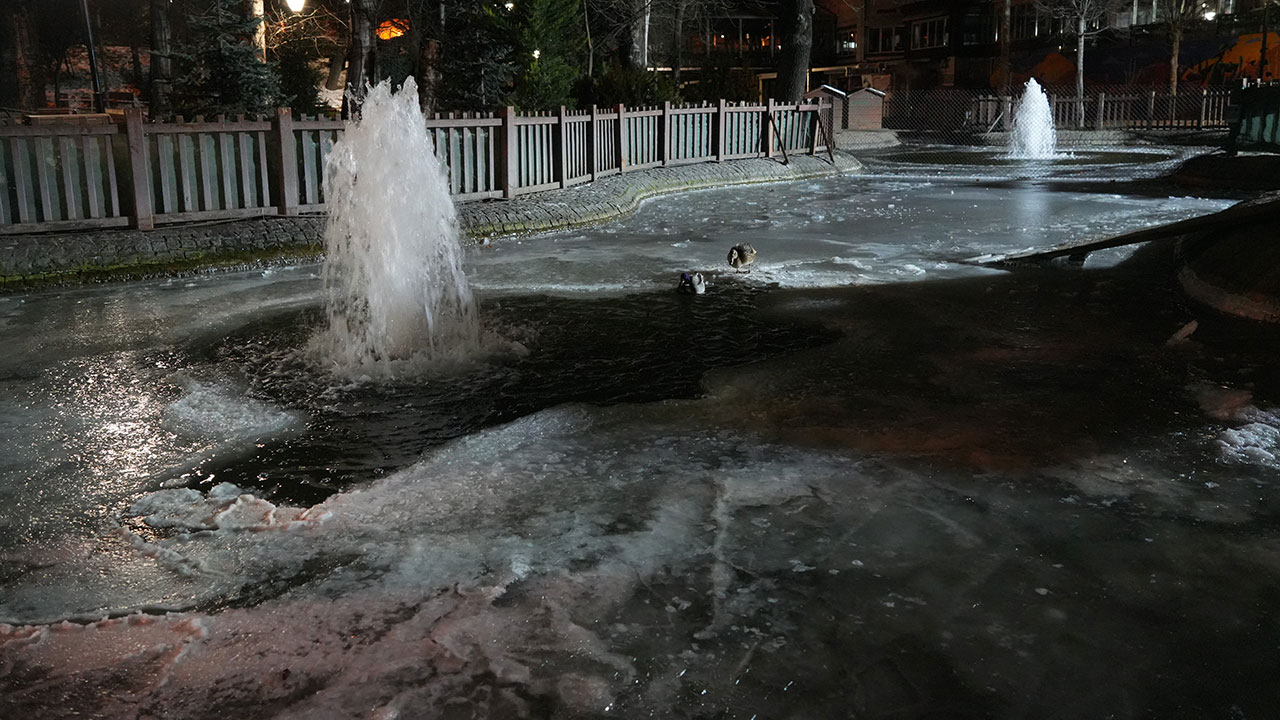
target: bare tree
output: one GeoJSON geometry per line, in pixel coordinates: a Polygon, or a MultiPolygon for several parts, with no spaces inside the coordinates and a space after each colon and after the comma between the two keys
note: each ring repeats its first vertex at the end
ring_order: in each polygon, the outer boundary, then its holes
{"type": "Polygon", "coordinates": [[[1179,79],[1179,59],[1182,40],[1187,30],[1199,21],[1203,6],[1201,0],[1157,0],[1156,5],[1157,19],[1167,26],[1171,45],[1169,85],[1170,94],[1169,113],[1172,120],[1176,113],[1177,103],[1176,99],[1179,79]]]}
{"type": "Polygon", "coordinates": [[[686,34],[688,29],[703,27],[711,18],[728,13],[732,6],[731,0],[663,0],[660,4],[656,3],[656,11],[669,19],[670,37],[668,42],[673,83],[679,88],[684,63],[687,40],[686,34]]]}
{"type": "Polygon", "coordinates": [[[1077,127],[1084,127],[1084,51],[1086,40],[1108,30],[1107,21],[1110,15],[1125,4],[1128,0],[1035,0],[1036,8],[1053,17],[1064,21],[1065,34],[1073,35],[1077,38],[1076,61],[1076,117],[1077,127]]]}

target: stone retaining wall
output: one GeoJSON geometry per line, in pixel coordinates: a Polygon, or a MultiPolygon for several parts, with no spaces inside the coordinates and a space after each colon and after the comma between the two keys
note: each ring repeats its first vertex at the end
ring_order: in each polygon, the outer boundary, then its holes
{"type": "MultiPolygon", "coordinates": [[[[227,222],[162,227],[152,231],[121,230],[0,236],[0,291],[13,291],[46,285],[132,279],[216,269],[317,260],[323,251],[324,215],[287,218],[273,217],[227,222]]],[[[834,163],[826,156],[792,156],[786,165],[778,159],[757,159],[653,169],[609,177],[571,188],[521,196],[509,201],[468,202],[458,205],[459,222],[468,240],[554,230],[603,222],[634,211],[645,199],[663,194],[738,184],[788,181],[859,170],[861,166],[854,158],[837,152],[834,163]]]]}

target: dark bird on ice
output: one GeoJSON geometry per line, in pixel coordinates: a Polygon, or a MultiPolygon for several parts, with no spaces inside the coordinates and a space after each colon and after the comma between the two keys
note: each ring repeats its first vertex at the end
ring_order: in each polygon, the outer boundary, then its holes
{"type": "Polygon", "coordinates": [[[742,272],[742,269],[752,264],[756,257],[756,250],[748,243],[734,245],[730,250],[728,256],[728,263],[737,271],[742,272]]]}

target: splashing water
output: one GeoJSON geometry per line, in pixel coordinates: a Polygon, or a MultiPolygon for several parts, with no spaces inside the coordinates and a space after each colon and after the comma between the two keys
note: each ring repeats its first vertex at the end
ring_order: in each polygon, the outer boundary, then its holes
{"type": "Polygon", "coordinates": [[[416,85],[411,76],[397,93],[385,81],[368,92],[359,118],[347,124],[343,138],[334,146],[325,169],[325,192],[330,214],[325,232],[326,252],[323,269],[328,326],[313,339],[311,349],[338,374],[392,375],[405,365],[466,356],[478,347],[480,334],[476,306],[461,265],[462,252],[456,215],[445,177],[419,107],[416,85]]]}
{"type": "Polygon", "coordinates": [[[1053,158],[1056,154],[1056,132],[1052,113],[1047,97],[1040,86],[1033,78],[1026,83],[1024,92],[1014,112],[1012,136],[1008,154],[1011,158],[1028,159],[1053,158]]]}

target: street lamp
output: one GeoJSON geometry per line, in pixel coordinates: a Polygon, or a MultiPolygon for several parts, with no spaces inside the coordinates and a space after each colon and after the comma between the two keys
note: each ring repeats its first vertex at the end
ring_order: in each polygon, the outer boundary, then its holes
{"type": "Polygon", "coordinates": [[[86,45],[88,53],[93,91],[95,110],[99,113],[105,113],[105,103],[101,85],[90,16],[87,0],[82,0],[81,4],[86,32],[86,45]]]}

